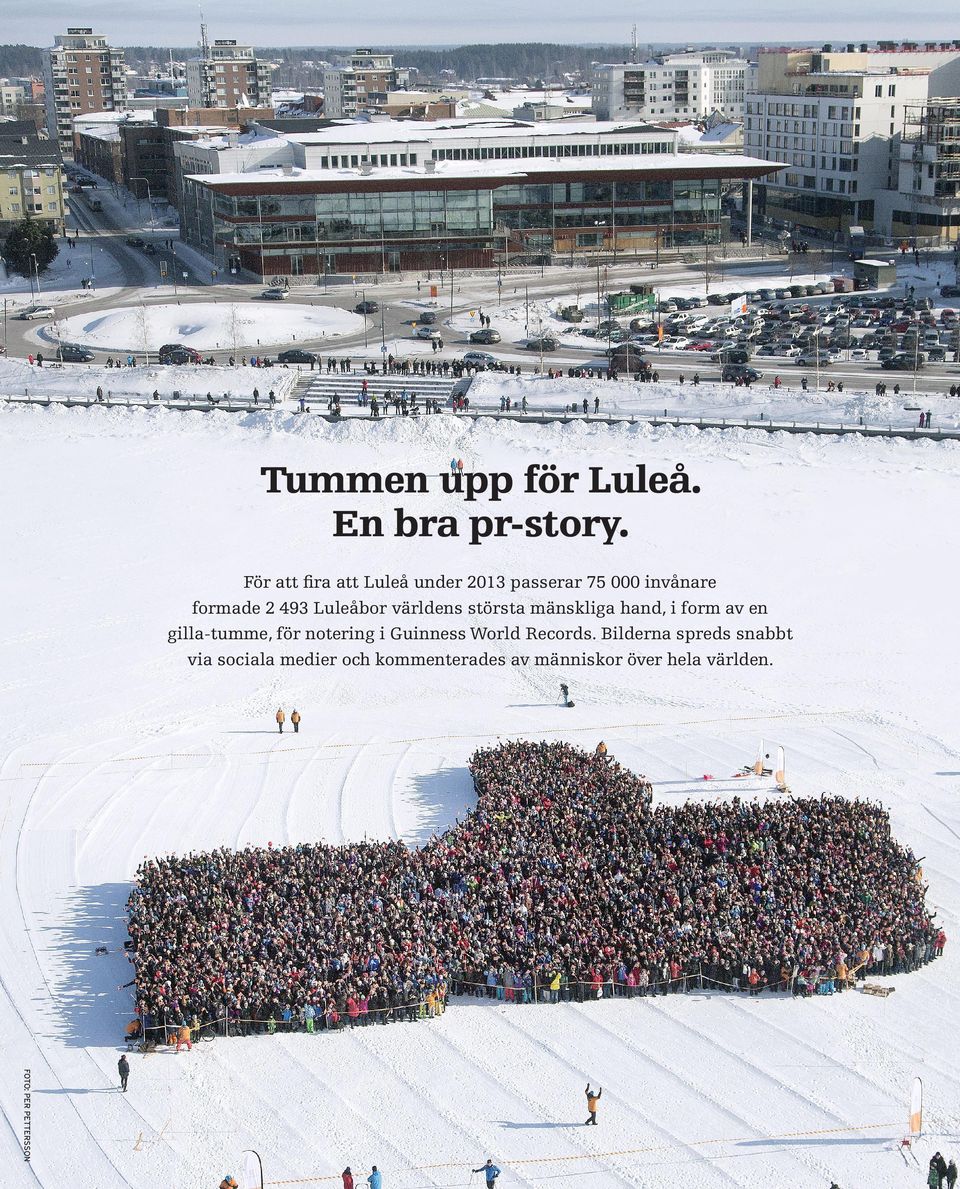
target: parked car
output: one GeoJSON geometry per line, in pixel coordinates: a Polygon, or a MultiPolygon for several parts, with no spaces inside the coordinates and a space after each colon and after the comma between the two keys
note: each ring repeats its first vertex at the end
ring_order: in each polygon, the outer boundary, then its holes
{"type": "Polygon", "coordinates": [[[807,351],[797,356],[795,361],[799,366],[822,367],[829,366],[833,361],[831,355],[825,352],[816,353],[807,351]]]}
{"type": "Polygon", "coordinates": [[[940,296],[947,298],[960,298],[960,284],[950,284],[941,286],[940,291],[940,296]]]}
{"type": "Polygon", "coordinates": [[[462,361],[465,366],[476,368],[480,370],[500,370],[503,366],[499,360],[493,355],[489,353],[480,351],[468,351],[462,356],[462,361]]]}
{"type": "Polygon", "coordinates": [[[202,357],[199,351],[182,344],[166,344],[159,349],[158,355],[160,364],[189,364],[202,362],[202,357]]]}
{"type": "Polygon", "coordinates": [[[79,346],[71,344],[61,344],[56,351],[55,358],[61,362],[82,363],[91,362],[94,358],[94,353],[89,349],[79,346]]]}
{"type": "Polygon", "coordinates": [[[313,352],[299,348],[292,348],[279,353],[277,358],[279,363],[316,363],[319,357],[313,352]]]}
{"type": "Polygon", "coordinates": [[[904,354],[898,354],[881,360],[881,367],[886,370],[892,370],[911,371],[917,368],[922,368],[926,360],[924,354],[919,354],[915,355],[912,353],[908,355],[904,354]]]}
{"type": "Polygon", "coordinates": [[[723,367],[721,377],[724,382],[736,382],[737,379],[745,379],[752,383],[759,381],[762,377],[763,373],[749,366],[738,364],[728,364],[723,367]]]}
{"type": "Polygon", "coordinates": [[[378,301],[367,299],[357,303],[354,308],[356,313],[365,314],[370,314],[379,312],[380,307],[378,301]]]}
{"type": "Polygon", "coordinates": [[[472,343],[489,345],[501,342],[501,335],[496,329],[490,328],[484,328],[471,333],[468,340],[472,343]]]}
{"type": "Polygon", "coordinates": [[[740,346],[733,345],[731,346],[722,347],[717,351],[713,352],[710,357],[712,361],[732,364],[737,365],[744,365],[748,363],[750,359],[750,351],[740,346]]]}
{"type": "Polygon", "coordinates": [[[285,288],[269,288],[262,291],[259,295],[261,299],[268,300],[285,300],[289,295],[289,291],[285,288]]]}
{"type": "Polygon", "coordinates": [[[53,307],[43,306],[32,306],[22,311],[19,315],[20,320],[28,320],[52,318],[56,315],[53,307]]]}

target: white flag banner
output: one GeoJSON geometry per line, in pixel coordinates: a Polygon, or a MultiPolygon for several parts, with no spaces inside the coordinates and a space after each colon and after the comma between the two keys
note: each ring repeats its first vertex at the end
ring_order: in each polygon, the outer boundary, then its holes
{"type": "Polygon", "coordinates": [[[922,1105],[923,1095],[922,1080],[917,1076],[912,1084],[909,1126],[911,1137],[920,1136],[922,1128],[922,1105]]]}
{"type": "Polygon", "coordinates": [[[243,1161],[241,1189],[263,1189],[263,1175],[261,1159],[256,1151],[248,1150],[243,1153],[243,1161]]]}

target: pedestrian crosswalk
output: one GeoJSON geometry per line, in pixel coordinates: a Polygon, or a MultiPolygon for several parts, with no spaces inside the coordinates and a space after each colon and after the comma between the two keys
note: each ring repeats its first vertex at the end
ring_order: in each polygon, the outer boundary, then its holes
{"type": "Polygon", "coordinates": [[[366,404],[374,394],[382,405],[388,399],[395,399],[405,395],[409,399],[415,395],[420,402],[429,398],[445,404],[459,381],[454,377],[414,375],[370,375],[360,371],[349,373],[303,373],[294,390],[294,399],[316,407],[323,406],[336,398],[343,407],[358,404],[366,380],[366,404]]]}

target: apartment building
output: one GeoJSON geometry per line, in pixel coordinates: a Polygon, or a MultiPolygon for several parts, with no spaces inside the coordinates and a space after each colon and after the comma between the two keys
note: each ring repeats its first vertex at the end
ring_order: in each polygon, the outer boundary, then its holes
{"type": "Polygon", "coordinates": [[[660,122],[707,117],[715,111],[737,121],[743,117],[745,96],[751,74],[750,63],[728,50],[706,50],[665,55],[642,63],[602,64],[594,68],[592,92],[592,110],[598,120],[637,118],[660,122]]]}
{"type": "Polygon", "coordinates": [[[28,216],[51,224],[55,234],[62,234],[64,227],[64,192],[61,156],[56,141],[40,137],[32,119],[0,123],[0,240],[11,227],[28,216]]]}
{"type": "Polygon", "coordinates": [[[68,28],[66,35],[56,35],[54,46],[47,50],[44,56],[45,104],[49,136],[56,139],[64,158],[72,159],[74,154],[73,121],[76,117],[91,112],[123,110],[127,104],[127,91],[123,50],[109,46],[105,37],[94,33],[92,28],[68,28]]]}
{"type": "Polygon", "coordinates": [[[381,109],[387,105],[389,92],[398,90],[400,81],[400,72],[394,67],[392,55],[361,48],[349,55],[340,58],[335,66],[325,69],[323,73],[324,112],[327,117],[351,117],[364,112],[381,109]]]}
{"type": "Polygon", "coordinates": [[[190,108],[234,108],[238,106],[269,106],[271,99],[271,64],[256,56],[252,46],[239,44],[234,40],[221,39],[203,47],[200,57],[189,60],[186,65],[187,96],[190,108]]]}
{"type": "Polygon", "coordinates": [[[24,85],[12,82],[7,79],[0,79],[0,115],[11,117],[19,116],[21,107],[27,102],[27,91],[24,85]]]}
{"type": "Polygon", "coordinates": [[[772,50],[759,53],[758,92],[746,97],[744,152],[784,163],[784,168],[773,180],[754,188],[754,217],[837,237],[854,225],[883,236],[893,235],[893,211],[904,209],[900,200],[902,147],[908,112],[914,113],[936,95],[960,95],[960,47],[935,42],[921,47],[912,44],[883,50],[851,45],[837,52],[827,45],[820,51],[772,50]]]}

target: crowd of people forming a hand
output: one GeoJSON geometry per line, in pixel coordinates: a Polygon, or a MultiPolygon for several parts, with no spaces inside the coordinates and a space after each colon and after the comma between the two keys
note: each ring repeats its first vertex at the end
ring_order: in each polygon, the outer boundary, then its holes
{"type": "Polygon", "coordinates": [[[891,835],[888,813],[876,802],[836,798],[725,799],[653,806],[651,784],[620,766],[602,747],[594,755],[561,743],[516,741],[477,751],[470,762],[478,803],[465,819],[417,850],[399,840],[219,850],[145,860],[128,903],[131,959],[135,966],[137,1009],[146,1036],[214,1021],[229,1033],[372,1024],[439,1014],[451,992],[521,1002],[552,1002],[710,988],[759,994],[766,989],[803,994],[851,986],[855,977],[908,971],[940,955],[946,939],[927,911],[918,863],[891,835]]]}

